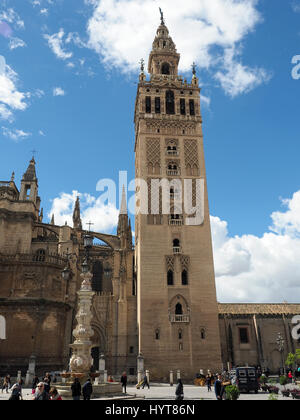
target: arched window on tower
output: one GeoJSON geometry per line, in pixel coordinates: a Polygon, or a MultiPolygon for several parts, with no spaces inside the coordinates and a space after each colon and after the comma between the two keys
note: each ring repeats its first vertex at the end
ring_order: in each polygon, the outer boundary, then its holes
{"type": "Polygon", "coordinates": [[[174,283],[174,275],[172,270],[168,270],[167,277],[167,282],[168,286],[172,286],[174,283]]]}
{"type": "Polygon", "coordinates": [[[183,270],[182,273],[182,285],[188,285],[188,274],[187,270],[183,270]]]}
{"type": "Polygon", "coordinates": [[[170,75],[170,65],[167,63],[163,63],[161,69],[161,73],[164,75],[170,75]]]}
{"type": "Polygon", "coordinates": [[[183,311],[182,306],[180,303],[177,303],[175,307],[175,315],[183,315],[183,311]]]}
{"type": "Polygon", "coordinates": [[[166,94],[166,113],[169,114],[175,114],[175,105],[174,92],[172,91],[167,91],[166,94]]]}

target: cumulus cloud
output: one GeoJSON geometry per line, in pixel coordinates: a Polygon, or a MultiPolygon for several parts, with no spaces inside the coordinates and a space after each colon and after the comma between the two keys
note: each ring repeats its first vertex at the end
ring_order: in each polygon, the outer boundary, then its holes
{"type": "Polygon", "coordinates": [[[57,58],[64,60],[70,59],[73,55],[73,53],[65,50],[64,47],[65,39],[64,41],[65,34],[64,30],[61,28],[58,33],[52,34],[54,35],[49,35],[45,34],[44,37],[48,42],[48,44],[50,48],[53,52],[57,58]]]}
{"type": "MultiPolygon", "coordinates": [[[[179,52],[182,53],[180,65],[180,71],[190,71],[191,65],[193,61],[197,62],[199,68],[205,68],[214,71],[221,66],[226,71],[227,81],[219,73],[217,77],[225,91],[234,96],[235,92],[244,93],[257,86],[265,80],[265,75],[261,69],[253,69],[232,60],[229,73],[228,50],[237,48],[249,33],[253,32],[262,19],[257,7],[258,0],[187,0],[183,2],[179,0],[161,0],[160,5],[165,13],[166,23],[179,52]],[[229,75],[234,75],[235,86],[228,84],[229,75]]],[[[88,23],[89,47],[95,50],[100,56],[102,61],[109,67],[115,67],[126,73],[137,71],[140,58],[149,54],[159,21],[158,4],[152,0],[84,0],[93,7],[93,13],[88,23]]]]}
{"type": "Polygon", "coordinates": [[[22,111],[26,109],[28,105],[25,101],[30,95],[27,93],[20,92],[17,88],[18,80],[18,75],[12,68],[7,65],[4,57],[0,55],[0,117],[3,119],[11,119],[13,115],[13,111],[18,110],[22,111]]]}
{"type": "Polygon", "coordinates": [[[21,39],[16,37],[11,37],[13,38],[10,38],[9,46],[10,50],[13,50],[17,48],[21,48],[26,47],[26,43],[21,39]]]}
{"type": "Polygon", "coordinates": [[[25,132],[23,130],[15,129],[11,129],[4,127],[2,127],[2,131],[4,136],[7,137],[16,142],[19,142],[31,136],[31,133],[25,132]]]}
{"type": "Polygon", "coordinates": [[[280,212],[274,212],[271,216],[272,224],[267,232],[261,237],[249,235],[230,237],[228,233],[228,224],[217,217],[211,217],[215,268],[218,300],[222,302],[281,302],[285,300],[291,302],[300,302],[300,218],[300,190],[290,199],[281,201],[287,210],[280,212]]]}
{"type": "Polygon", "coordinates": [[[15,11],[13,8],[9,8],[5,10],[2,10],[0,13],[0,21],[4,21],[8,23],[14,24],[14,26],[18,29],[24,29],[25,27],[25,23],[15,11]]]}
{"type": "Polygon", "coordinates": [[[55,87],[53,90],[53,96],[65,96],[66,93],[65,92],[61,87],[55,87]]]}
{"type": "Polygon", "coordinates": [[[233,48],[225,51],[225,54],[223,60],[223,71],[219,71],[215,74],[215,78],[219,81],[222,87],[227,94],[232,97],[235,97],[243,93],[248,93],[256,87],[264,83],[266,83],[270,80],[271,76],[265,69],[259,68],[251,68],[242,64],[237,60],[236,53],[233,48]]]}
{"type": "Polygon", "coordinates": [[[114,205],[105,205],[101,199],[85,193],[80,193],[73,190],[72,194],[62,193],[52,201],[52,207],[48,215],[49,219],[54,215],[56,225],[64,225],[66,221],[69,226],[73,226],[73,219],[72,219],[75,203],[78,196],[80,197],[81,215],[83,227],[85,229],[90,221],[93,223],[92,229],[95,231],[105,233],[111,233],[117,225],[119,212],[114,205]]]}

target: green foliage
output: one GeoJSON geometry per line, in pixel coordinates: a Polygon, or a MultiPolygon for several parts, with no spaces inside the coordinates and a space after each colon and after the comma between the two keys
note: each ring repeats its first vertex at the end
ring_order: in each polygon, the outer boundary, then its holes
{"type": "Polygon", "coordinates": [[[268,382],[268,378],[264,375],[262,375],[260,379],[260,383],[263,385],[264,385],[268,382]]]}
{"type": "Polygon", "coordinates": [[[278,381],[274,378],[272,378],[268,380],[268,383],[271,384],[276,384],[277,382],[278,381]]]}
{"type": "Polygon", "coordinates": [[[226,396],[227,400],[238,400],[238,399],[240,395],[239,389],[235,386],[233,385],[229,385],[231,386],[226,386],[225,390],[226,394],[226,396]]]}
{"type": "MultiPolygon", "coordinates": [[[[296,363],[297,357],[297,355],[292,353],[289,353],[285,363],[288,366],[292,366],[296,363]]],[[[300,354],[299,352],[299,356],[300,358],[300,354]]]]}
{"type": "Polygon", "coordinates": [[[283,376],[280,377],[280,385],[285,386],[288,382],[288,381],[287,377],[283,375],[283,376]]]}
{"type": "Polygon", "coordinates": [[[272,393],[271,395],[270,393],[268,400],[274,400],[272,401],[277,400],[278,400],[279,396],[278,398],[278,395],[272,393]]]}

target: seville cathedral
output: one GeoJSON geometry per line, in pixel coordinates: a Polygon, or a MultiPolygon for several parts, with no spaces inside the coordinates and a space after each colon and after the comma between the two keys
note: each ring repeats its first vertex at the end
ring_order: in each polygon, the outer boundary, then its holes
{"type": "MultiPolygon", "coordinates": [[[[180,370],[182,379],[191,381],[200,370],[216,372],[233,365],[255,365],[276,373],[289,352],[294,352],[299,343],[292,338],[292,316],[300,314],[300,304],[221,304],[217,303],[205,166],[199,84],[195,68],[190,82],[178,75],[179,55],[162,16],[153,44],[148,63],[148,78],[142,61],[135,107],[135,140],[136,178],[145,181],[149,188],[148,202],[149,213],[137,212],[135,220],[135,246],[132,240],[132,231],[124,193],[121,203],[117,234],[113,235],[89,232],[96,240],[89,253],[90,268],[93,275],[92,286],[94,291],[92,328],[94,332],[92,354],[95,369],[99,370],[99,357],[104,357],[108,374],[118,378],[125,369],[133,381],[137,374],[137,361],[142,358],[145,369],[150,370],[150,380],[168,381],[170,371],[180,370]],[[204,187],[204,217],[201,223],[187,223],[187,214],[178,212],[174,203],[178,191],[171,186],[170,193],[171,210],[169,215],[162,211],[161,193],[156,197],[151,197],[151,182],[163,179],[192,180],[191,199],[195,205],[197,180],[202,180],[204,187]],[[279,332],[285,341],[282,355],[276,342],[279,332]],[[151,204],[157,200],[159,210],[155,215],[151,211],[151,204]]],[[[84,236],[87,232],[82,227],[79,198],[74,208],[73,226],[57,226],[53,217],[50,223],[44,223],[38,188],[38,176],[36,163],[33,157],[18,186],[13,173],[10,180],[0,182],[0,315],[6,319],[6,340],[0,340],[0,375],[21,371],[26,374],[30,358],[35,357],[37,373],[68,369],[77,302],[77,293],[81,283],[81,265],[85,258],[84,236]],[[67,266],[70,276],[61,275],[67,266]]]]}

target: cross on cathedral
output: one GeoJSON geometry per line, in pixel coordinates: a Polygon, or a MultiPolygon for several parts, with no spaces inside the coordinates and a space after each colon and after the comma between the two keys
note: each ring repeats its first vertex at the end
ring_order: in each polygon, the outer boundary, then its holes
{"type": "Polygon", "coordinates": [[[89,226],[89,233],[91,230],[91,226],[95,224],[91,222],[87,222],[89,223],[85,223],[89,226]]]}

